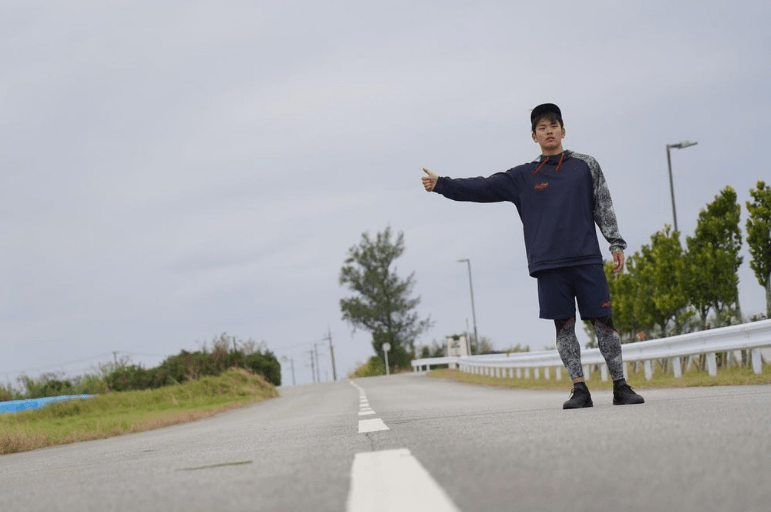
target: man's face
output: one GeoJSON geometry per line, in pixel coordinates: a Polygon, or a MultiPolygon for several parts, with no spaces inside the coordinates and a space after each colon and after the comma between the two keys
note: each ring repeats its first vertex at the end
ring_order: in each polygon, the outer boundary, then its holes
{"type": "Polygon", "coordinates": [[[557,119],[551,120],[547,118],[542,118],[537,124],[534,132],[532,136],[534,141],[540,145],[544,154],[548,154],[555,151],[559,153],[562,151],[562,140],[565,136],[565,131],[557,119]]]}

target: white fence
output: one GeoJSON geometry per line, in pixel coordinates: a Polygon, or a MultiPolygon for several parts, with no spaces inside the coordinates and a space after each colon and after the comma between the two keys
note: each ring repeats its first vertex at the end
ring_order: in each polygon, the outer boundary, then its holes
{"type": "MultiPolygon", "coordinates": [[[[653,361],[663,359],[671,361],[674,376],[679,378],[682,374],[683,358],[705,355],[708,372],[712,377],[717,374],[716,353],[735,354],[735,351],[749,350],[753,371],[757,374],[762,373],[762,362],[761,349],[771,348],[771,320],[756,322],[697,332],[644,342],[622,344],[624,362],[643,362],[646,379],[651,380],[653,373],[653,361]]],[[[412,361],[413,371],[429,370],[431,366],[448,364],[452,367],[457,366],[461,371],[498,377],[530,378],[532,371],[534,378],[539,378],[542,370],[546,379],[550,379],[551,371],[555,371],[556,378],[560,379],[563,365],[557,350],[545,351],[475,356],[417,359],[412,361]]],[[[599,366],[602,381],[607,380],[607,366],[598,348],[582,350],[581,357],[585,378],[589,378],[592,366],[599,366]]],[[[626,376],[627,368],[625,363],[624,370],[626,376]]]]}

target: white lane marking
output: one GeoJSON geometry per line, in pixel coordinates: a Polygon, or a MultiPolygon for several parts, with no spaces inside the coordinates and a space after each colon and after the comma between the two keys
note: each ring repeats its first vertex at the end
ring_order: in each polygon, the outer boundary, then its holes
{"type": "Polygon", "coordinates": [[[390,430],[384,423],[382,419],[378,418],[373,419],[359,420],[359,424],[358,433],[363,433],[374,432],[379,431],[390,430]]]}
{"type": "MultiPolygon", "coordinates": [[[[368,420],[359,420],[359,433],[363,433],[386,430],[390,429],[385,425],[381,419],[376,418],[368,420]]],[[[360,410],[357,416],[367,416],[376,414],[369,404],[366,394],[363,389],[352,381],[348,381],[359,390],[360,400],[360,410]]]]}
{"type": "Polygon", "coordinates": [[[347,503],[347,512],[460,512],[444,491],[407,448],[393,450],[359,453],[355,455],[351,473],[351,486],[347,503]]]}

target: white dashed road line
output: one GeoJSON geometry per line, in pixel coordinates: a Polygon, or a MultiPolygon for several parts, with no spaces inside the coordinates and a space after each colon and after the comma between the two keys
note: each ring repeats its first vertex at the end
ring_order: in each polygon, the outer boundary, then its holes
{"type": "MultiPolygon", "coordinates": [[[[359,420],[358,433],[365,433],[390,430],[380,418],[369,419],[359,420]]],[[[374,410],[370,407],[365,391],[353,381],[349,381],[353,386],[359,390],[360,404],[359,416],[367,416],[376,414],[374,410]]]]}
{"type": "Polygon", "coordinates": [[[366,433],[380,431],[390,430],[380,418],[369,419],[359,420],[359,426],[358,433],[366,433]]]}
{"type": "MultiPolygon", "coordinates": [[[[359,453],[355,455],[351,473],[351,486],[348,498],[347,512],[460,512],[442,489],[406,447],[400,449],[359,453]]],[[[359,419],[358,434],[390,430],[380,418],[359,419]]],[[[375,415],[375,411],[370,406],[364,390],[353,381],[348,381],[359,390],[360,398],[359,416],[375,415]]]]}
{"type": "Polygon", "coordinates": [[[407,448],[401,449],[360,453],[356,454],[351,472],[351,487],[347,504],[347,512],[460,512],[442,489],[407,448]]]}

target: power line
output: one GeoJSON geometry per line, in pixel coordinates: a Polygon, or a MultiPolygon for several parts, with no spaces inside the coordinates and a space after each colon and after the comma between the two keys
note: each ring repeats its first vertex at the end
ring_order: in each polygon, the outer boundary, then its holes
{"type": "Polygon", "coordinates": [[[107,357],[111,356],[113,352],[104,353],[77,360],[61,363],[34,368],[30,368],[19,370],[3,372],[0,372],[0,374],[5,375],[16,373],[22,373],[34,371],[40,371],[48,369],[57,368],[81,363],[93,360],[93,359],[107,357]]]}
{"type": "Polygon", "coordinates": [[[320,341],[325,341],[325,337],[320,340],[316,339],[317,340],[308,341],[291,345],[285,345],[270,350],[274,351],[278,351],[287,350],[294,348],[301,347],[306,347],[320,341]]]}
{"type": "Polygon", "coordinates": [[[116,360],[118,354],[123,354],[131,356],[140,356],[166,358],[170,356],[166,355],[135,352],[117,351],[111,351],[76,360],[33,368],[29,368],[17,370],[0,372],[0,375],[21,374],[29,372],[38,372],[51,369],[56,369],[78,364],[80,364],[97,359],[109,359],[111,355],[113,360],[116,360]]]}

